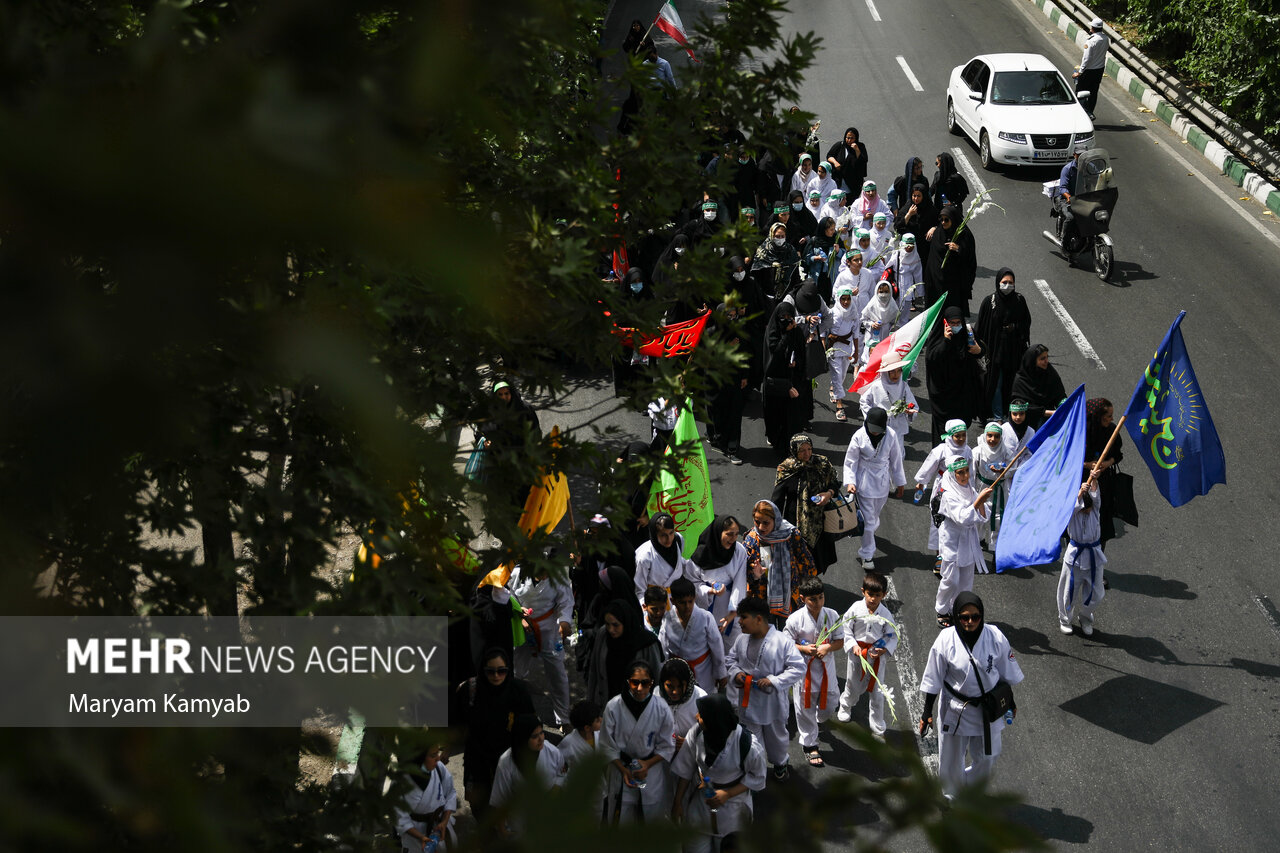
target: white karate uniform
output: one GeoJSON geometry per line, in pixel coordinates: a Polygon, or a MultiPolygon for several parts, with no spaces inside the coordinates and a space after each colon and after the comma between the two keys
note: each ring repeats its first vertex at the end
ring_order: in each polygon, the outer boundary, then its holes
{"type": "MultiPolygon", "coordinates": [[[[565,764],[565,771],[566,775],[591,758],[598,756],[600,749],[599,733],[596,733],[594,744],[588,743],[583,737],[579,731],[575,730],[562,739],[558,747],[565,764]]],[[[595,805],[593,813],[603,821],[606,795],[605,782],[602,777],[594,799],[595,805]]]]}
{"type": "Polygon", "coordinates": [[[650,586],[657,586],[669,590],[671,583],[681,577],[687,577],[696,583],[699,579],[695,565],[683,556],[684,548],[684,541],[681,533],[676,533],[674,544],[677,555],[677,565],[673,566],[658,554],[652,542],[644,542],[635,551],[636,572],[634,577],[635,589],[639,602],[643,608],[645,591],[650,586]]]}
{"type": "Polygon", "coordinates": [[[1107,559],[1101,547],[1100,530],[1100,495],[1096,482],[1089,492],[1093,505],[1086,511],[1083,499],[1078,498],[1067,527],[1068,543],[1063,556],[1063,563],[1058,586],[1057,599],[1059,622],[1063,627],[1070,627],[1074,613],[1078,613],[1081,627],[1092,627],[1095,608],[1105,595],[1103,575],[1107,559]]]}
{"type": "MultiPolygon", "coordinates": [[[[400,838],[402,851],[406,853],[422,853],[422,843],[408,833],[412,828],[424,834],[431,834],[437,824],[413,819],[414,814],[427,815],[441,808],[456,814],[458,808],[456,788],[451,773],[443,763],[438,763],[435,769],[429,774],[424,787],[419,787],[420,780],[414,779],[401,804],[394,809],[396,831],[400,838]]],[[[454,830],[455,816],[451,814],[446,827],[446,837],[441,840],[440,849],[447,849],[457,842],[454,830]]]]}
{"type": "MultiPolygon", "coordinates": [[[[791,691],[796,716],[800,745],[804,748],[817,747],[819,726],[833,715],[837,704],[838,686],[834,652],[829,652],[822,660],[802,655],[806,672],[791,691]]],[[[784,632],[794,645],[806,645],[815,643],[819,636],[837,624],[840,615],[833,609],[824,607],[816,620],[806,606],[792,613],[786,621],[784,632]]],[[[842,639],[842,632],[838,629],[828,637],[828,641],[842,639]]]]}
{"type": "Polygon", "coordinates": [[[939,554],[942,560],[942,577],[936,597],[935,610],[938,615],[950,614],[956,597],[960,592],[972,590],[975,570],[988,573],[979,539],[979,528],[986,523],[986,517],[971,505],[978,495],[972,486],[961,487],[949,471],[942,481],[940,511],[943,519],[938,529],[939,554]]]}
{"type": "MultiPolygon", "coordinates": [[[[500,758],[495,771],[495,777],[490,799],[490,805],[496,807],[503,805],[511,798],[517,786],[523,782],[523,777],[515,764],[510,747],[500,758]]],[[[535,772],[540,784],[545,788],[562,787],[564,780],[563,771],[565,764],[557,746],[545,741],[535,766],[535,772]]],[[[517,833],[523,828],[514,817],[508,819],[508,826],[511,831],[517,833]]]]}
{"type": "Polygon", "coordinates": [[[527,680],[534,657],[538,658],[549,683],[549,693],[552,701],[556,723],[561,726],[569,722],[570,696],[564,648],[558,623],[573,624],[573,602],[572,589],[568,583],[547,578],[538,580],[526,575],[522,567],[517,566],[507,586],[523,607],[533,611],[527,620],[533,628],[526,634],[526,643],[515,649],[515,676],[527,680]]]}
{"type": "MultiPolygon", "coordinates": [[[[988,444],[984,432],[972,450],[972,461],[973,471],[978,477],[980,488],[985,488],[995,483],[1001,471],[995,466],[1007,465],[1011,456],[1002,439],[993,450],[988,444]]],[[[995,548],[1006,499],[1006,484],[1008,474],[996,486],[987,503],[988,518],[986,525],[982,528],[991,550],[995,548]]]]}
{"type": "Polygon", "coordinates": [[[646,787],[638,788],[624,785],[622,773],[611,764],[607,777],[606,789],[609,800],[606,819],[611,820],[618,805],[617,799],[621,793],[621,814],[624,821],[633,821],[637,803],[647,822],[659,819],[667,814],[672,801],[668,782],[668,765],[674,754],[674,720],[670,708],[655,689],[638,719],[634,718],[619,694],[608,701],[603,714],[603,726],[598,735],[599,751],[605,759],[611,762],[619,759],[624,751],[632,759],[646,759],[653,755],[661,756],[662,760],[653,765],[646,774],[646,787]]]}
{"type": "Polygon", "coordinates": [[[748,584],[746,572],[748,559],[745,547],[741,542],[735,542],[733,556],[727,565],[711,569],[696,565],[696,571],[701,580],[696,584],[698,606],[707,608],[716,621],[719,632],[719,622],[734,612],[735,618],[730,619],[726,628],[720,632],[724,650],[726,654],[741,631],[736,616],[737,607],[746,596],[748,584]],[[713,584],[723,584],[723,590],[719,595],[713,594],[713,584]]]}
{"type": "Polygon", "coordinates": [[[838,203],[836,200],[828,198],[823,204],[819,212],[818,217],[819,222],[826,217],[830,217],[837,222],[847,209],[846,207],[838,203]]]}
{"type": "MultiPolygon", "coordinates": [[[[990,724],[991,755],[984,755],[983,720],[978,679],[968,651],[953,627],[942,631],[930,649],[920,688],[923,693],[940,694],[935,710],[935,725],[939,741],[939,773],[944,793],[950,798],[961,787],[992,776],[996,757],[1000,754],[1003,720],[990,724]],[[973,698],[970,702],[956,698],[943,684],[948,684],[964,696],[973,698]],[[971,763],[965,767],[966,751],[971,763]]],[[[1014,685],[1023,681],[1024,675],[1005,636],[997,627],[984,623],[984,628],[972,651],[972,657],[981,670],[982,686],[989,690],[1002,680],[1014,685]]]]}
{"type": "Polygon", "coordinates": [[[900,450],[905,451],[905,438],[909,432],[911,416],[905,408],[899,415],[891,412],[898,403],[918,408],[917,402],[906,380],[901,378],[897,383],[888,383],[886,373],[879,373],[877,378],[862,390],[859,403],[864,420],[868,412],[873,408],[883,408],[889,414],[888,425],[897,437],[900,450]]]}
{"type": "Polygon", "coordinates": [[[685,747],[678,753],[672,765],[672,774],[690,781],[690,794],[685,805],[685,825],[700,832],[698,838],[684,846],[685,853],[711,853],[713,838],[721,838],[733,832],[743,832],[750,826],[753,816],[753,791],[763,790],[766,784],[766,756],[759,738],[751,736],[742,725],[737,726],[727,739],[721,751],[715,756],[708,756],[701,726],[696,725],[687,731],[685,747]],[[712,828],[711,815],[701,791],[696,789],[705,775],[714,789],[726,789],[740,782],[749,790],[731,798],[716,811],[714,834],[712,828]],[[741,737],[751,737],[750,747],[744,760],[740,741],[741,737]]]}
{"type": "MultiPolygon", "coordinates": [[[[961,456],[972,461],[972,451],[967,444],[958,446],[949,438],[944,438],[942,442],[933,448],[922,463],[913,480],[919,485],[928,487],[927,501],[931,503],[938,490],[941,479],[951,461],[961,456]]],[[[928,546],[930,550],[938,550],[938,530],[934,525],[931,515],[928,521],[928,546]]]]}
{"type": "MultiPolygon", "coordinates": [[[[683,738],[692,726],[696,725],[697,709],[697,700],[708,695],[708,691],[695,684],[690,694],[684,701],[677,704],[671,704],[668,700],[668,706],[671,710],[673,718],[673,731],[672,738],[674,751],[672,761],[680,752],[682,747],[677,745],[676,737],[683,738]]],[[[666,701],[665,697],[661,697],[666,701]]]]}
{"type": "Polygon", "coordinates": [[[786,765],[788,761],[787,748],[789,740],[786,727],[788,716],[788,689],[804,677],[805,661],[787,636],[770,626],[765,637],[756,643],[746,634],[739,635],[726,660],[729,678],[728,697],[736,705],[742,724],[763,740],[766,753],[773,765],[786,765]],[[768,676],[770,687],[767,691],[751,683],[749,690],[737,687],[734,682],[738,673],[751,676],[754,682],[768,676]]]}
{"type": "Polygon", "coordinates": [[[659,634],[660,642],[666,659],[681,658],[690,664],[697,682],[705,691],[716,691],[716,681],[725,677],[725,652],[720,631],[716,620],[710,611],[694,606],[687,626],[681,623],[674,607],[668,610],[659,634]]]}
{"type": "MultiPolygon", "coordinates": [[[[894,234],[892,226],[893,217],[888,215],[884,229],[877,229],[874,224],[868,229],[871,234],[871,241],[872,257],[879,256],[894,244],[894,234]]],[[[891,262],[892,250],[885,257],[883,262],[886,266],[891,262]]]]}
{"type": "Polygon", "coordinates": [[[858,503],[862,512],[864,525],[859,556],[863,560],[872,560],[876,549],[875,531],[879,528],[881,513],[891,490],[905,484],[901,442],[891,429],[887,429],[878,446],[873,446],[864,426],[855,432],[847,448],[843,470],[843,484],[856,486],[858,503]]]}
{"type": "Polygon", "coordinates": [[[815,164],[814,173],[806,185],[804,192],[805,203],[807,204],[811,193],[816,190],[820,195],[820,202],[819,209],[810,209],[817,216],[822,205],[828,201],[832,193],[838,189],[838,185],[829,174],[824,178],[818,176],[815,164]]]}
{"type": "MultiPolygon", "coordinates": [[[[882,339],[891,335],[898,324],[900,309],[890,290],[888,305],[881,305],[878,298],[879,294],[874,294],[863,308],[861,315],[861,325],[863,329],[863,341],[858,361],[860,368],[868,363],[869,354],[882,339]],[[874,324],[879,324],[879,328],[874,328],[874,324]]],[[[875,287],[879,288],[879,281],[875,287]]]]}
{"type": "Polygon", "coordinates": [[[896,651],[898,636],[892,625],[892,614],[882,602],[873,615],[879,618],[871,619],[865,600],[860,598],[846,612],[843,628],[844,649],[848,656],[845,688],[840,697],[839,708],[842,716],[851,715],[862,693],[869,693],[868,721],[870,730],[877,735],[883,735],[887,728],[885,716],[885,697],[862,665],[861,658],[866,656],[866,651],[873,647],[884,648],[884,654],[878,657],[867,657],[878,679],[883,681],[887,673],[887,662],[896,651]]]}

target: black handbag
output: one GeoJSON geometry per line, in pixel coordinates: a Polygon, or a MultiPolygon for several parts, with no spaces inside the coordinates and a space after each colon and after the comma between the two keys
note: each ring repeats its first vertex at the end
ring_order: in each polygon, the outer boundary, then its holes
{"type": "Polygon", "coordinates": [[[1111,501],[1111,512],[1112,516],[1121,520],[1128,524],[1136,527],[1139,523],[1139,515],[1134,496],[1134,480],[1132,475],[1116,470],[1113,475],[1108,497],[1111,501]]]}

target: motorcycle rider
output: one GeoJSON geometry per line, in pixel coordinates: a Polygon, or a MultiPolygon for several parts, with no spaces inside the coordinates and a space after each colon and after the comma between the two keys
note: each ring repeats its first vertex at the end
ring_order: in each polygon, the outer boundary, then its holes
{"type": "Polygon", "coordinates": [[[1079,155],[1088,149],[1084,142],[1076,141],[1073,146],[1072,158],[1062,168],[1057,186],[1054,188],[1052,197],[1054,208],[1062,218],[1061,233],[1063,248],[1070,251],[1074,244],[1077,236],[1073,216],[1070,210],[1070,202],[1075,185],[1078,168],[1079,155]]]}

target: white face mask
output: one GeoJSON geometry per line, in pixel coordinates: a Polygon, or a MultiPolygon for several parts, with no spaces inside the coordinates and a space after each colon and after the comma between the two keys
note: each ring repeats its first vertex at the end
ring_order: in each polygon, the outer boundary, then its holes
{"type": "Polygon", "coordinates": [[[686,250],[684,247],[675,247],[674,250],[677,255],[683,255],[686,250]]]}
{"type": "Polygon", "coordinates": [[[735,281],[742,281],[745,277],[746,273],[745,269],[740,271],[736,271],[732,273],[732,276],[735,281]]]}
{"type": "Polygon", "coordinates": [[[632,292],[638,294],[643,290],[643,282],[633,282],[629,285],[632,292]]]}
{"type": "Polygon", "coordinates": [[[1007,295],[1014,292],[1015,286],[1014,282],[1001,282],[998,286],[1000,294],[1007,295]]]}
{"type": "Polygon", "coordinates": [[[704,220],[709,221],[713,221],[717,216],[717,211],[713,210],[704,210],[703,213],[704,220]]]}
{"type": "Polygon", "coordinates": [[[785,237],[773,237],[772,239],[774,246],[780,247],[785,244],[786,240],[785,237]]]}
{"type": "Polygon", "coordinates": [[[881,306],[888,306],[890,302],[892,295],[891,293],[878,293],[877,297],[881,306]]]}

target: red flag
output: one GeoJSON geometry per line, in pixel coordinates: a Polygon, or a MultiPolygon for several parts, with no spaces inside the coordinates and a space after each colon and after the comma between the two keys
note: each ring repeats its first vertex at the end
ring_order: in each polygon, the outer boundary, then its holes
{"type": "Polygon", "coordinates": [[[612,266],[612,270],[616,278],[620,281],[624,279],[630,268],[628,254],[625,242],[619,244],[619,247],[613,251],[612,266]]]}
{"type": "Polygon", "coordinates": [[[661,335],[654,337],[642,336],[642,342],[636,349],[641,354],[653,357],[674,357],[688,354],[695,348],[710,316],[709,310],[695,319],[665,327],[661,335]]]}

